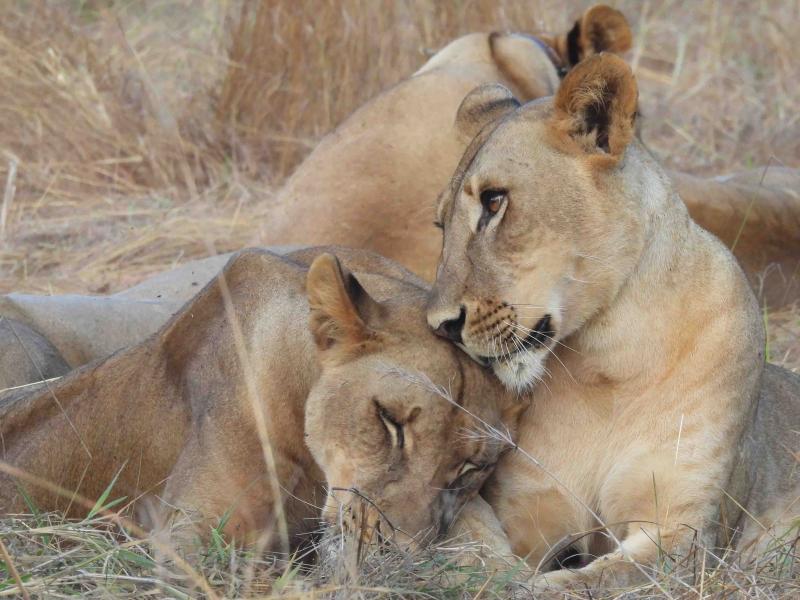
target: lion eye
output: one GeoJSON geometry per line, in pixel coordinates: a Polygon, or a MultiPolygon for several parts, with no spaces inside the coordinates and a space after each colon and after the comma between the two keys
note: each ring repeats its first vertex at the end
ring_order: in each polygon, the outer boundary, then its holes
{"type": "Polygon", "coordinates": [[[391,440],[393,448],[397,447],[398,448],[403,449],[404,445],[404,434],[403,425],[393,418],[385,408],[375,401],[375,403],[379,417],[391,440]]]}
{"type": "Polygon", "coordinates": [[[483,211],[478,227],[480,230],[496,214],[500,211],[507,196],[507,190],[501,189],[487,189],[480,193],[480,199],[483,211]]]}

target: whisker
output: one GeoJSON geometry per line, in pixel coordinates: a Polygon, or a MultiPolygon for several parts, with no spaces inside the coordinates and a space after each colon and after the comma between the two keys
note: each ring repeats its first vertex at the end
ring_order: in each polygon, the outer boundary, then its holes
{"type": "Polygon", "coordinates": [[[516,352],[521,352],[525,350],[524,344],[523,340],[512,330],[510,330],[511,336],[511,341],[516,349],[516,352]]]}
{"type": "Polygon", "coordinates": [[[503,359],[505,360],[511,357],[512,353],[509,351],[507,341],[501,337],[499,338],[501,346],[503,350],[503,359]]]}
{"type": "MultiPolygon", "coordinates": [[[[578,384],[569,370],[557,354],[546,344],[542,345],[561,365],[567,373],[574,383],[578,384]]],[[[518,335],[514,331],[514,327],[517,326],[522,327],[517,324],[509,322],[505,322],[511,327],[512,336],[517,337],[518,339],[518,335]]],[[[545,334],[541,334],[550,339],[554,339],[545,334]]],[[[549,371],[547,375],[550,375],[549,371]]]]}
{"type": "Polygon", "coordinates": [[[545,338],[549,339],[559,345],[579,355],[583,354],[582,353],[571,347],[554,338],[554,337],[549,336],[546,334],[542,333],[542,334],[545,338]]]}
{"type": "MultiPolygon", "coordinates": [[[[540,335],[565,348],[580,355],[581,353],[573,348],[565,344],[559,340],[542,332],[535,332],[540,335]]],[[[521,324],[515,322],[505,321],[504,322],[513,327],[517,328],[525,334],[526,336],[535,331],[521,324]]]]}
{"type": "Polygon", "coordinates": [[[564,277],[565,279],[579,283],[586,284],[592,284],[593,282],[576,278],[572,276],[566,275],[564,277]]]}
{"type": "Polygon", "coordinates": [[[527,304],[518,304],[512,303],[508,305],[516,308],[517,307],[528,307],[544,309],[548,308],[549,307],[543,305],[527,304]]]}
{"type": "Polygon", "coordinates": [[[594,256],[580,253],[576,253],[576,256],[588,260],[594,261],[599,263],[613,271],[623,276],[623,273],[613,265],[606,260],[599,257],[594,256]]]}

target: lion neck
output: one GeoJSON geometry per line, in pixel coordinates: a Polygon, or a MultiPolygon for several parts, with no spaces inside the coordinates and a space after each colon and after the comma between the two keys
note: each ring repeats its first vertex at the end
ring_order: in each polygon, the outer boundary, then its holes
{"type": "Polygon", "coordinates": [[[695,328],[686,300],[697,277],[695,252],[697,228],[690,219],[683,203],[663,170],[641,148],[631,147],[621,177],[626,196],[644,210],[638,225],[643,242],[637,257],[622,274],[618,287],[607,302],[598,309],[591,318],[570,337],[566,344],[579,352],[582,372],[590,379],[599,378],[614,382],[629,382],[638,378],[652,378],[654,371],[666,369],[671,359],[671,350],[681,343],[686,331],[695,328]],[[666,323],[667,315],[681,315],[681,321],[666,323]]]}

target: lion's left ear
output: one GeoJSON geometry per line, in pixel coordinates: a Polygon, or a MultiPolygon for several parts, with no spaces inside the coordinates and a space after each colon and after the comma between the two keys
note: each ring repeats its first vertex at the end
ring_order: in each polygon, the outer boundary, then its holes
{"type": "Polygon", "coordinates": [[[380,305],[370,297],[352,273],[345,269],[334,255],[326,253],[317,257],[310,266],[306,280],[306,289],[310,310],[310,328],[319,351],[327,351],[335,348],[349,354],[365,347],[368,342],[377,340],[378,334],[367,323],[382,311],[380,305]]]}
{"type": "Polygon", "coordinates": [[[455,122],[456,130],[471,141],[487,124],[498,120],[521,105],[507,88],[497,83],[488,83],[471,90],[462,101],[457,112],[455,122]]]}
{"type": "Polygon", "coordinates": [[[638,92],[634,75],[626,62],[614,55],[604,53],[588,58],[567,74],[555,98],[552,125],[558,135],[575,142],[582,151],[591,154],[604,154],[615,162],[623,153],[633,138],[638,92]]]}

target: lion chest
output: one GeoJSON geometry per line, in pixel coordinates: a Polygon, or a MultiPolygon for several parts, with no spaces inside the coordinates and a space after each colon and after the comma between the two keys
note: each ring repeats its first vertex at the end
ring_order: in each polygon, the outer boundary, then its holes
{"type": "Polygon", "coordinates": [[[536,564],[565,536],[578,535],[576,545],[583,552],[596,551],[606,538],[600,535],[578,536],[583,532],[606,526],[622,538],[632,519],[644,522],[676,518],[703,525],[713,504],[713,498],[698,499],[697,489],[723,488],[728,478],[733,447],[726,435],[730,427],[716,419],[714,412],[681,401],[676,387],[664,384],[632,390],[607,381],[584,384],[555,377],[535,392],[531,409],[523,416],[519,430],[519,449],[499,464],[487,495],[510,538],[515,553],[529,556],[529,564],[536,564]]]}

